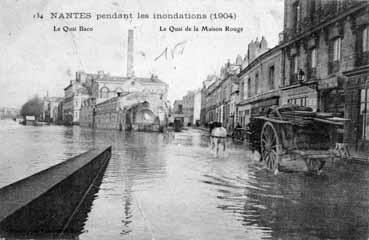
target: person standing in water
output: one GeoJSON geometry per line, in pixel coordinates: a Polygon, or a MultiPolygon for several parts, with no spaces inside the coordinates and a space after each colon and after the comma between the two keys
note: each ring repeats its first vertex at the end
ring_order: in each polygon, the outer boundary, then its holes
{"type": "Polygon", "coordinates": [[[227,131],[222,125],[220,122],[216,122],[215,124],[214,122],[214,127],[212,131],[211,132],[211,141],[212,149],[213,151],[215,147],[216,149],[216,155],[218,158],[219,154],[219,149],[222,144],[223,148],[223,152],[227,151],[226,150],[226,143],[227,131]]]}

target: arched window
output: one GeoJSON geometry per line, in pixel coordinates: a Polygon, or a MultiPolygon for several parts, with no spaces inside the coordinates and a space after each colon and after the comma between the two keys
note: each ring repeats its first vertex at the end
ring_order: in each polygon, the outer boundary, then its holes
{"type": "Polygon", "coordinates": [[[101,87],[100,93],[100,97],[103,98],[108,98],[109,94],[109,89],[107,87],[103,87],[102,89],[101,87]]]}

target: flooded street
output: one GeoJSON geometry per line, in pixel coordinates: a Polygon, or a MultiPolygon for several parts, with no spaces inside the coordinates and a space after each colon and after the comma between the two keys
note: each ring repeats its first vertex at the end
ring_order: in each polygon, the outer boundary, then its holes
{"type": "MultiPolygon", "coordinates": [[[[10,121],[0,121],[0,188],[92,148],[112,145],[112,156],[100,186],[90,205],[81,210],[85,213],[77,215],[81,224],[78,231],[62,236],[66,239],[220,239],[369,239],[369,167],[361,165],[329,162],[320,177],[303,173],[282,173],[276,176],[264,169],[246,147],[228,142],[228,150],[224,157],[215,158],[209,148],[209,140],[205,132],[198,130],[188,130],[175,134],[174,139],[164,139],[162,134],[152,133],[93,130],[84,128],[55,126],[33,127],[22,126],[10,121]]],[[[0,238],[9,239],[20,236],[4,235],[0,238]]],[[[33,234],[32,239],[44,238],[33,234]]]]}

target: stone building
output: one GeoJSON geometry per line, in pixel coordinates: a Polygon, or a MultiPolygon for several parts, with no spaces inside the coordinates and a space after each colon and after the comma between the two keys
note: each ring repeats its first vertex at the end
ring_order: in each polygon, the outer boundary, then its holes
{"type": "Polygon", "coordinates": [[[192,125],[194,121],[194,102],[195,92],[193,91],[188,91],[186,95],[182,97],[184,98],[182,99],[183,105],[184,123],[185,126],[192,125]]]}
{"type": "Polygon", "coordinates": [[[367,158],[369,151],[369,115],[368,113],[369,105],[369,27],[369,3],[357,3],[351,7],[352,14],[348,15],[347,19],[349,22],[348,24],[352,33],[352,48],[355,50],[352,52],[353,64],[353,68],[343,73],[346,77],[345,88],[345,118],[350,119],[350,121],[346,122],[344,134],[344,140],[351,148],[351,152],[359,153],[367,158]]]}
{"type": "Polygon", "coordinates": [[[168,117],[168,107],[166,101],[161,98],[160,94],[137,92],[133,92],[129,93],[126,93],[109,99],[103,102],[96,104],[94,111],[93,125],[95,128],[104,129],[130,130],[147,131],[157,131],[163,126],[167,125],[168,117]]]}
{"type": "Polygon", "coordinates": [[[229,60],[225,65],[221,67],[219,77],[213,76],[211,77],[211,81],[205,82],[203,84],[204,101],[203,110],[204,111],[203,115],[207,123],[212,122],[220,122],[229,130],[233,129],[235,122],[235,107],[237,103],[238,99],[238,81],[237,74],[239,73],[243,63],[243,60],[241,56],[238,56],[233,64],[229,60]]]}
{"type": "Polygon", "coordinates": [[[89,97],[82,102],[80,113],[80,126],[84,127],[88,127],[92,128],[95,127],[95,116],[96,98],[94,97],[89,97]]]}
{"type": "Polygon", "coordinates": [[[54,124],[60,125],[64,124],[63,117],[63,105],[64,99],[62,99],[58,104],[57,108],[54,111],[55,120],[54,118],[54,124]]]}
{"type": "Polygon", "coordinates": [[[183,101],[181,100],[175,100],[173,104],[173,113],[178,114],[183,114],[183,101]]]}
{"type": "Polygon", "coordinates": [[[343,116],[344,112],[344,91],[343,87],[344,79],[342,72],[352,69],[354,65],[355,40],[353,24],[355,19],[356,12],[363,8],[366,2],[360,1],[309,1],[285,0],[285,12],[282,48],[283,56],[283,74],[282,103],[293,103],[311,107],[315,110],[330,112],[343,116]]]}
{"type": "Polygon", "coordinates": [[[281,81],[281,51],[279,46],[276,47],[265,52],[249,63],[238,75],[240,82],[239,86],[240,88],[240,93],[237,111],[238,111],[237,121],[242,127],[246,127],[249,122],[250,117],[258,115],[266,108],[275,105],[279,105],[279,89],[281,81]]]}
{"type": "Polygon", "coordinates": [[[174,120],[179,120],[183,126],[184,126],[186,122],[187,125],[188,124],[188,120],[187,118],[185,123],[185,120],[185,117],[183,109],[183,100],[175,100],[173,104],[173,109],[171,118],[170,122],[173,123],[174,123],[174,120]]]}
{"type": "Polygon", "coordinates": [[[282,74],[281,103],[292,103],[311,107],[315,110],[333,113],[338,116],[345,116],[350,119],[352,124],[349,131],[345,131],[349,141],[353,142],[360,138],[361,134],[359,128],[358,114],[351,112],[353,108],[351,103],[359,102],[360,95],[357,89],[353,90],[354,94],[349,90],[344,91],[345,79],[344,72],[348,72],[349,78],[354,78],[351,71],[365,64],[361,62],[365,53],[365,33],[368,22],[368,1],[341,1],[337,0],[327,1],[313,0],[309,1],[295,0],[285,0],[285,9],[283,39],[281,44],[282,52],[282,74]],[[353,97],[349,98],[350,92],[353,97]]]}
{"type": "Polygon", "coordinates": [[[217,79],[217,77],[214,73],[213,75],[208,75],[206,79],[206,80],[203,81],[203,86],[201,90],[201,103],[200,120],[200,124],[204,126],[209,122],[209,119],[207,117],[207,113],[208,101],[207,92],[210,85],[214,83],[217,79]]]}
{"type": "Polygon", "coordinates": [[[235,114],[234,107],[236,103],[235,95],[239,92],[234,91],[235,87],[238,83],[237,75],[240,71],[242,62],[238,56],[236,62],[231,64],[229,61],[221,70],[218,97],[217,105],[218,113],[218,121],[222,123],[225,128],[230,131],[234,128],[235,114]]]}
{"type": "Polygon", "coordinates": [[[63,120],[64,124],[68,125],[75,124],[79,124],[81,105],[82,107],[82,102],[86,99],[90,97],[88,91],[84,86],[80,79],[75,79],[77,80],[71,80],[69,85],[64,89],[63,112],[63,120]]]}
{"type": "Polygon", "coordinates": [[[194,92],[194,101],[193,116],[193,120],[192,124],[195,125],[200,125],[201,109],[201,89],[199,89],[194,92]]]}
{"type": "Polygon", "coordinates": [[[218,121],[217,107],[218,101],[218,96],[219,90],[218,92],[219,86],[218,88],[220,81],[218,77],[214,82],[210,84],[206,90],[206,115],[205,113],[207,123],[218,121]]]}
{"type": "Polygon", "coordinates": [[[58,116],[58,106],[61,101],[63,101],[63,98],[59,97],[50,97],[46,96],[43,100],[44,105],[43,114],[43,121],[47,122],[51,122],[56,123],[62,117],[58,116]]]}
{"type": "MultiPolygon", "coordinates": [[[[168,85],[153,74],[151,77],[138,77],[134,75],[133,55],[134,45],[133,30],[128,30],[127,67],[127,72],[126,76],[113,76],[100,70],[96,73],[87,73],[83,71],[76,72],[76,82],[80,82],[89,95],[89,99],[86,100],[81,111],[82,125],[99,128],[124,129],[132,128],[124,126],[117,125],[120,120],[117,120],[119,116],[117,108],[122,108],[124,104],[122,101],[126,101],[127,99],[137,105],[136,109],[144,103],[149,106],[149,110],[153,112],[153,116],[158,117],[160,114],[160,125],[164,120],[161,115],[167,115],[169,110],[167,100],[168,85]],[[131,99],[135,96],[139,97],[135,100],[131,99]],[[157,106],[159,101],[160,108],[157,106]],[[110,113],[106,111],[112,111],[110,113]]],[[[133,129],[136,126],[135,123],[131,123],[133,129]]],[[[139,115],[142,110],[137,110],[139,115]]]]}

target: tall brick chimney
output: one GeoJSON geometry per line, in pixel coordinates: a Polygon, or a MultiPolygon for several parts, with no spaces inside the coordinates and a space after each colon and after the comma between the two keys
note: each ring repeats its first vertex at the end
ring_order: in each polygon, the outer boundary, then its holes
{"type": "Polygon", "coordinates": [[[134,34],[133,29],[129,29],[128,32],[128,38],[127,55],[127,77],[133,77],[134,75],[133,64],[134,58],[133,60],[134,42],[134,34]]]}

